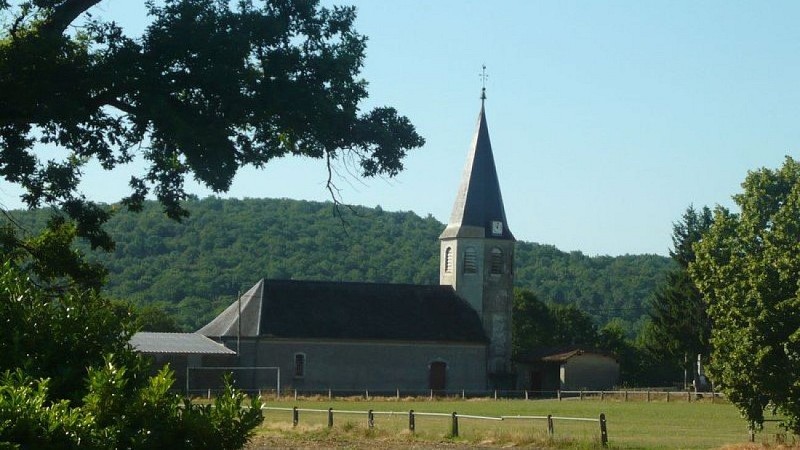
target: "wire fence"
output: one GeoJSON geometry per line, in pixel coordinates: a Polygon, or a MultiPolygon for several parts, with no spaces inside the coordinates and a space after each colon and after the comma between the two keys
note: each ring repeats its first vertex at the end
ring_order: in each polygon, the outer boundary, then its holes
{"type": "Polygon", "coordinates": [[[597,435],[603,447],[607,447],[608,443],[607,424],[605,414],[601,413],[598,418],[554,416],[549,414],[538,416],[531,415],[527,416],[488,416],[461,414],[455,412],[449,413],[416,411],[412,409],[408,411],[379,411],[371,409],[365,411],[353,410],[336,410],[332,408],[324,409],[276,407],[261,406],[262,411],[291,412],[291,420],[294,427],[300,424],[301,413],[322,414],[327,414],[327,427],[333,429],[336,415],[350,415],[363,416],[369,429],[375,428],[375,416],[407,417],[407,430],[412,433],[417,432],[418,418],[449,418],[449,430],[446,436],[458,438],[463,421],[501,422],[506,421],[546,421],[547,435],[552,438],[555,434],[555,421],[574,422],[588,422],[598,424],[597,435]]]}
{"type": "MultiPolygon", "coordinates": [[[[554,399],[566,401],[599,400],[628,401],[664,401],[668,402],[681,401],[687,402],[706,401],[714,402],[727,399],[721,392],[704,392],[651,389],[597,390],[564,390],[542,391],[520,390],[400,390],[339,389],[305,390],[295,389],[279,390],[266,388],[257,390],[251,389],[239,389],[248,394],[266,398],[285,399],[313,398],[322,399],[360,398],[366,400],[378,399],[395,400],[413,398],[434,400],[439,399],[522,399],[526,400],[547,399],[554,399]]],[[[211,397],[219,391],[218,389],[189,389],[189,395],[211,397]]]]}

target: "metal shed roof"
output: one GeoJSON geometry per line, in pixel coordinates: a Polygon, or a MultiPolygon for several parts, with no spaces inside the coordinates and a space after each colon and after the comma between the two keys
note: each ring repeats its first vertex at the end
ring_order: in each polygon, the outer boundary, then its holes
{"type": "Polygon", "coordinates": [[[142,353],[195,354],[206,354],[235,355],[236,353],[220,344],[205,336],[197,333],[170,333],[148,332],[140,332],[133,335],[129,342],[135,350],[142,353]]]}

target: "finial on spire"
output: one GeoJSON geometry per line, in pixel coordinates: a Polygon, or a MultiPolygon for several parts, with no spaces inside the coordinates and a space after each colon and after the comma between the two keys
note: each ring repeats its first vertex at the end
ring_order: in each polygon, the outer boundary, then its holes
{"type": "Polygon", "coordinates": [[[486,66],[484,63],[482,66],[482,71],[479,76],[480,76],[482,83],[481,97],[479,98],[482,100],[482,104],[484,103],[483,102],[486,98],[485,90],[486,90],[485,84],[487,79],[488,79],[488,74],[486,74],[486,66]]]}

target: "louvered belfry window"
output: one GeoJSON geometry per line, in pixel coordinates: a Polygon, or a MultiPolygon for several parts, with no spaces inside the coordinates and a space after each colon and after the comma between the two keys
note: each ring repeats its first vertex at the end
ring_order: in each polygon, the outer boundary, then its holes
{"type": "Polygon", "coordinates": [[[495,247],[491,250],[490,271],[491,274],[503,274],[503,253],[501,249],[495,247]]]}
{"type": "Polygon", "coordinates": [[[464,273],[469,274],[473,274],[478,272],[477,255],[476,249],[473,247],[466,247],[464,255],[464,273]]]}
{"type": "Polygon", "coordinates": [[[453,252],[453,251],[451,247],[447,247],[445,251],[445,272],[448,273],[452,272],[453,252]]]}

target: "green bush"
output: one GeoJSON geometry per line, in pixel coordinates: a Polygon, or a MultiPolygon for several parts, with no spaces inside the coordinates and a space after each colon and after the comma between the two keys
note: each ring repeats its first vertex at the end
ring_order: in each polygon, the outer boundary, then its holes
{"type": "Polygon", "coordinates": [[[14,325],[3,327],[0,342],[0,381],[0,448],[45,449],[233,449],[243,447],[263,418],[258,399],[245,404],[246,397],[226,383],[226,390],[210,405],[196,405],[169,391],[175,381],[173,372],[168,368],[149,378],[147,361],[129,348],[126,324],[115,316],[112,304],[91,291],[82,291],[72,288],[64,290],[47,290],[28,279],[15,267],[6,263],[0,269],[0,322],[14,325]]]}
{"type": "Polygon", "coordinates": [[[48,400],[48,380],[35,380],[25,374],[20,370],[13,372],[6,371],[0,380],[0,448],[50,449],[55,448],[63,449],[80,448],[103,448],[98,438],[96,424],[93,416],[78,408],[71,408],[66,400],[52,402],[48,400]]]}

